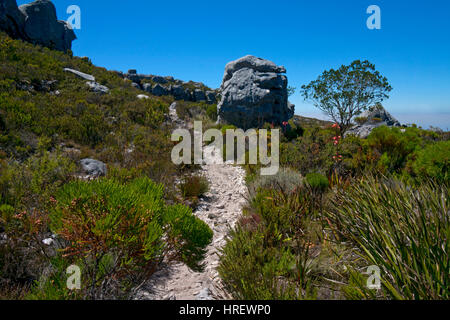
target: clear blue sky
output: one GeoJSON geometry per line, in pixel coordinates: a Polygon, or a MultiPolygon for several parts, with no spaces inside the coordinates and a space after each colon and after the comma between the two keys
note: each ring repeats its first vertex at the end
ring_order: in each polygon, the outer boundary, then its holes
{"type": "MultiPolygon", "coordinates": [[[[185,1],[145,0],[124,1],[98,0],[55,0],[59,18],[64,20],[68,18],[66,10],[69,5],[76,4],[81,8],[82,30],[75,30],[78,38],[73,45],[73,52],[79,56],[89,56],[96,65],[123,71],[134,68],[143,73],[173,76],[178,79],[200,81],[215,88],[220,85],[226,63],[248,54],[268,59],[286,67],[290,85],[298,87],[316,78],[323,70],[349,63],[356,59],[367,59],[374,63],[379,71],[388,78],[394,89],[389,100],[383,103],[390,112],[404,122],[415,122],[427,127],[431,124],[450,129],[450,1],[446,0],[307,0],[270,0],[185,1]],[[381,30],[369,30],[366,26],[366,8],[373,3],[381,8],[381,30]]],[[[317,116],[318,110],[303,101],[298,93],[290,98],[296,105],[296,114],[317,116]]],[[[19,4],[30,2],[19,0],[19,4]]]]}

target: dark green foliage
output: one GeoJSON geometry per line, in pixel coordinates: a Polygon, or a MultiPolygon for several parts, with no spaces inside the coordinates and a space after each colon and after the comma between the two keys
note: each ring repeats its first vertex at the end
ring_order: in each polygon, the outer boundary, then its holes
{"type": "Polygon", "coordinates": [[[403,133],[400,128],[390,128],[386,126],[382,126],[373,130],[367,139],[367,145],[372,151],[376,157],[379,157],[377,167],[384,172],[397,172],[405,166],[408,157],[417,147],[421,145],[422,139],[420,136],[420,130],[416,128],[406,128],[403,133]]]}
{"type": "Polygon", "coordinates": [[[287,250],[280,251],[276,248],[266,248],[264,244],[264,236],[262,233],[246,231],[239,228],[231,233],[232,240],[228,242],[222,252],[223,257],[218,270],[227,287],[234,295],[234,299],[251,300],[263,300],[296,299],[300,297],[296,294],[295,285],[289,284],[286,280],[287,277],[292,274],[295,268],[295,257],[287,250]]]}
{"type": "Polygon", "coordinates": [[[289,143],[281,143],[280,148],[280,165],[290,167],[298,171],[303,175],[313,171],[317,172],[322,171],[327,173],[331,171],[334,165],[333,156],[336,152],[331,142],[334,134],[331,130],[323,130],[318,127],[313,127],[305,130],[304,134],[299,138],[289,143]]]}
{"type": "Polygon", "coordinates": [[[167,227],[169,239],[173,248],[178,254],[180,260],[185,262],[189,267],[197,271],[202,270],[203,265],[200,263],[204,257],[205,249],[211,241],[213,236],[213,232],[205,223],[194,216],[190,208],[182,205],[175,205],[167,208],[166,212],[163,216],[163,222],[167,227]]]}
{"type": "Polygon", "coordinates": [[[126,293],[127,287],[141,278],[145,279],[153,273],[166,256],[170,254],[171,259],[180,259],[193,268],[200,268],[199,262],[202,260],[205,248],[212,239],[212,232],[204,222],[193,216],[189,208],[179,205],[166,207],[163,200],[163,186],[156,184],[147,178],[138,178],[126,184],[121,184],[112,179],[105,179],[89,182],[75,181],[64,186],[56,197],[56,204],[51,217],[50,229],[69,244],[63,250],[63,259],[82,264],[85,277],[83,292],[88,298],[97,299],[108,295],[105,291],[106,284],[114,284],[113,288],[107,288],[112,297],[126,293]]]}
{"type": "Polygon", "coordinates": [[[450,141],[441,141],[430,145],[429,145],[423,149],[417,151],[414,156],[415,160],[410,164],[415,175],[419,177],[432,178],[443,183],[448,185],[450,181],[450,176],[449,172],[450,168],[450,141]]]}
{"type": "MultiPolygon", "coordinates": [[[[312,269],[309,252],[313,238],[303,232],[312,225],[311,219],[315,214],[312,195],[306,186],[299,184],[292,190],[290,182],[281,182],[271,183],[255,181],[251,183],[259,186],[258,191],[251,200],[251,206],[241,219],[238,226],[232,233],[232,237],[223,250],[219,271],[223,279],[235,298],[242,299],[302,299],[314,297],[312,269]]],[[[281,175],[277,180],[285,176],[281,175]]]]}
{"type": "Polygon", "coordinates": [[[209,118],[214,121],[217,121],[218,115],[217,109],[217,105],[213,104],[213,105],[208,106],[206,112],[209,118]]]}
{"type": "Polygon", "coordinates": [[[305,130],[298,124],[294,123],[294,121],[290,120],[287,126],[283,127],[283,134],[285,138],[289,141],[290,141],[294,140],[303,135],[305,130]]]}
{"type": "Polygon", "coordinates": [[[319,173],[310,173],[306,175],[306,180],[310,187],[318,192],[323,193],[329,186],[329,182],[327,178],[321,174],[319,173]]]}

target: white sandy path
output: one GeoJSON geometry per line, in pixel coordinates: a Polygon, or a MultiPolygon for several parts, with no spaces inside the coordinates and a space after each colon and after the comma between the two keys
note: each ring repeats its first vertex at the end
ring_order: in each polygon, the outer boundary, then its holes
{"type": "MultiPolygon", "coordinates": [[[[214,232],[213,241],[207,249],[207,253],[204,260],[205,268],[203,272],[195,272],[189,269],[185,264],[181,263],[169,266],[164,266],[161,270],[154,274],[138,294],[138,299],[166,300],[164,299],[189,300],[222,299],[232,298],[224,290],[216,269],[219,263],[219,257],[218,250],[225,245],[227,235],[230,229],[234,227],[242,212],[242,208],[246,203],[246,197],[247,189],[245,183],[245,172],[241,167],[228,163],[221,163],[221,156],[212,145],[203,148],[204,158],[204,163],[201,167],[201,174],[205,176],[210,183],[210,190],[200,202],[194,214],[207,223],[214,232]]],[[[173,110],[170,117],[174,118],[173,110]]]]}

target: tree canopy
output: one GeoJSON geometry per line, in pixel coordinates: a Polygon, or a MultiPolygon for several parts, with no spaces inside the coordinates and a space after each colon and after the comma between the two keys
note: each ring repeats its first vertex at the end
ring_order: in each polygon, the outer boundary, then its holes
{"type": "Polygon", "coordinates": [[[315,80],[301,87],[301,93],[306,100],[310,101],[327,115],[334,121],[340,125],[342,134],[350,127],[352,118],[358,115],[369,107],[389,98],[388,94],[392,89],[386,77],[384,77],[375,69],[375,65],[366,60],[366,61],[355,60],[348,66],[343,65],[337,70],[332,69],[324,72],[315,80]]]}

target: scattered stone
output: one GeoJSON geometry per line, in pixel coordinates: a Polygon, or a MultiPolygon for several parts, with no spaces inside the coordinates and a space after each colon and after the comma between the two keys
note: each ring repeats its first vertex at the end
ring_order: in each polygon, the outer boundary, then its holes
{"type": "Polygon", "coordinates": [[[209,104],[213,104],[217,103],[217,91],[208,89],[203,83],[191,81],[187,82],[175,79],[171,76],[161,77],[163,76],[138,74],[136,69],[131,69],[125,74],[120,72],[116,72],[119,76],[125,80],[129,80],[138,85],[133,84],[137,89],[139,84],[141,89],[156,96],[162,96],[173,95],[176,100],[181,100],[197,102],[205,102],[209,104]],[[190,89],[193,86],[196,88],[192,93],[190,89]]]}
{"type": "Polygon", "coordinates": [[[142,94],[140,94],[136,96],[138,97],[137,98],[142,100],[143,99],[149,99],[150,97],[146,95],[142,94]]]}
{"type": "Polygon", "coordinates": [[[90,87],[90,90],[96,93],[105,94],[109,93],[109,88],[96,82],[89,81],[85,83],[90,87]]]}
{"type": "Polygon", "coordinates": [[[55,240],[51,238],[47,238],[47,239],[42,240],[42,244],[43,243],[48,246],[50,246],[54,244],[55,242],[55,240]]]}
{"type": "Polygon", "coordinates": [[[141,87],[138,83],[134,82],[130,85],[133,87],[139,90],[141,90],[141,87]]]}
{"type": "Polygon", "coordinates": [[[74,74],[81,78],[86,80],[95,82],[95,77],[91,75],[85,73],[72,69],[68,68],[64,68],[65,73],[66,72],[69,72],[74,74]]]}
{"type": "Polygon", "coordinates": [[[213,213],[209,213],[208,215],[208,219],[209,219],[213,220],[217,218],[215,214],[213,213]]]}
{"type": "Polygon", "coordinates": [[[213,300],[210,290],[207,288],[203,288],[197,296],[197,300],[213,300]]]}
{"type": "Polygon", "coordinates": [[[148,83],[144,83],[142,86],[142,89],[147,92],[150,93],[152,93],[152,84],[148,83]]]}
{"type": "Polygon", "coordinates": [[[101,176],[105,176],[107,172],[107,169],[106,164],[100,161],[92,159],[87,158],[80,161],[82,168],[89,178],[96,178],[101,176]]]}

